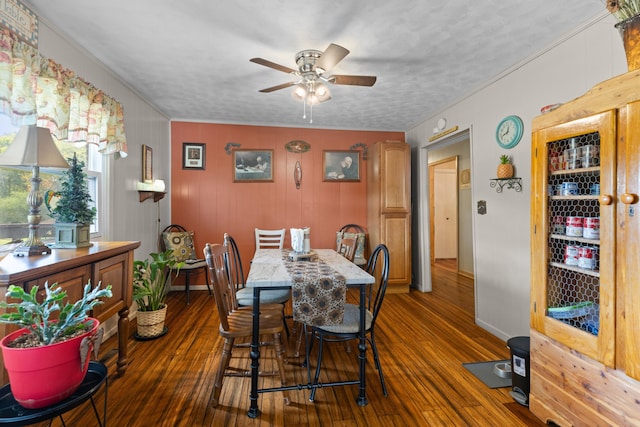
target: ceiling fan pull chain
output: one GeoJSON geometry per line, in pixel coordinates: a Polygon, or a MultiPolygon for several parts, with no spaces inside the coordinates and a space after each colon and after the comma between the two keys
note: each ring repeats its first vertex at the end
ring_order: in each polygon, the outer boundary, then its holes
{"type": "Polygon", "coordinates": [[[312,124],[313,122],[313,102],[311,102],[310,105],[310,119],[309,123],[312,124]]]}
{"type": "Polygon", "coordinates": [[[306,95],[304,99],[303,97],[303,120],[306,120],[306,95]]]}

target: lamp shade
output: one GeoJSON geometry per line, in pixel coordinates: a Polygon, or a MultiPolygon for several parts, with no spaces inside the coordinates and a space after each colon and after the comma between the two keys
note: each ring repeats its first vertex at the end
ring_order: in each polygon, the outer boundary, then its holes
{"type": "Polygon", "coordinates": [[[302,84],[297,84],[292,92],[292,98],[296,100],[301,102],[304,101],[307,95],[307,88],[302,84]]]}
{"type": "Polygon", "coordinates": [[[69,165],[56,146],[51,136],[49,129],[35,126],[22,126],[12,142],[4,153],[0,154],[0,165],[5,166],[33,166],[63,168],[68,169],[69,165]]]}

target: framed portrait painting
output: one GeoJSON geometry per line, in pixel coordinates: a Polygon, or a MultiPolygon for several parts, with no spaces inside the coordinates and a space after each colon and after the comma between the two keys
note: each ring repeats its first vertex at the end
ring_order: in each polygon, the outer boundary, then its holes
{"type": "Polygon", "coordinates": [[[188,169],[205,170],[205,153],[206,145],[202,143],[191,143],[187,142],[183,144],[183,162],[182,169],[188,169]]]}
{"type": "Polygon", "coordinates": [[[233,151],[233,160],[234,164],[233,171],[233,182],[273,182],[273,150],[262,150],[238,149],[233,151]]]}
{"type": "Polygon", "coordinates": [[[323,153],[323,181],[336,182],[356,182],[360,181],[360,151],[333,151],[325,150],[323,153]]]}

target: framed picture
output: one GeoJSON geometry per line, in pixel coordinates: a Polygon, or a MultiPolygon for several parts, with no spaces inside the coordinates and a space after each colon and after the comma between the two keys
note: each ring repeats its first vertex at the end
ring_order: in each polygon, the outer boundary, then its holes
{"type": "Polygon", "coordinates": [[[460,189],[469,189],[471,186],[471,174],[470,169],[465,169],[460,171],[459,188],[460,189]]]}
{"type": "Polygon", "coordinates": [[[143,144],[142,147],[142,182],[149,183],[153,182],[153,167],[152,148],[148,146],[143,144]]]}
{"type": "Polygon", "coordinates": [[[323,153],[323,181],[344,182],[355,182],[360,181],[360,151],[329,151],[325,150],[323,153]]]}
{"type": "Polygon", "coordinates": [[[182,169],[194,169],[205,170],[205,150],[206,146],[202,143],[191,143],[187,142],[183,144],[183,160],[182,169]]]}
{"type": "Polygon", "coordinates": [[[250,150],[238,149],[233,151],[233,159],[234,163],[233,174],[233,182],[264,182],[273,181],[273,150],[250,150]]]}

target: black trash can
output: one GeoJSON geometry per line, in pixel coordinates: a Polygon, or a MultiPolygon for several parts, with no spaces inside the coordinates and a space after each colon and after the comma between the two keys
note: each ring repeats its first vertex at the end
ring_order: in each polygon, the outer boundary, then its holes
{"type": "Polygon", "coordinates": [[[511,351],[512,387],[510,394],[514,399],[518,403],[525,406],[529,406],[530,378],[530,337],[514,337],[508,340],[507,345],[511,351]]]}

